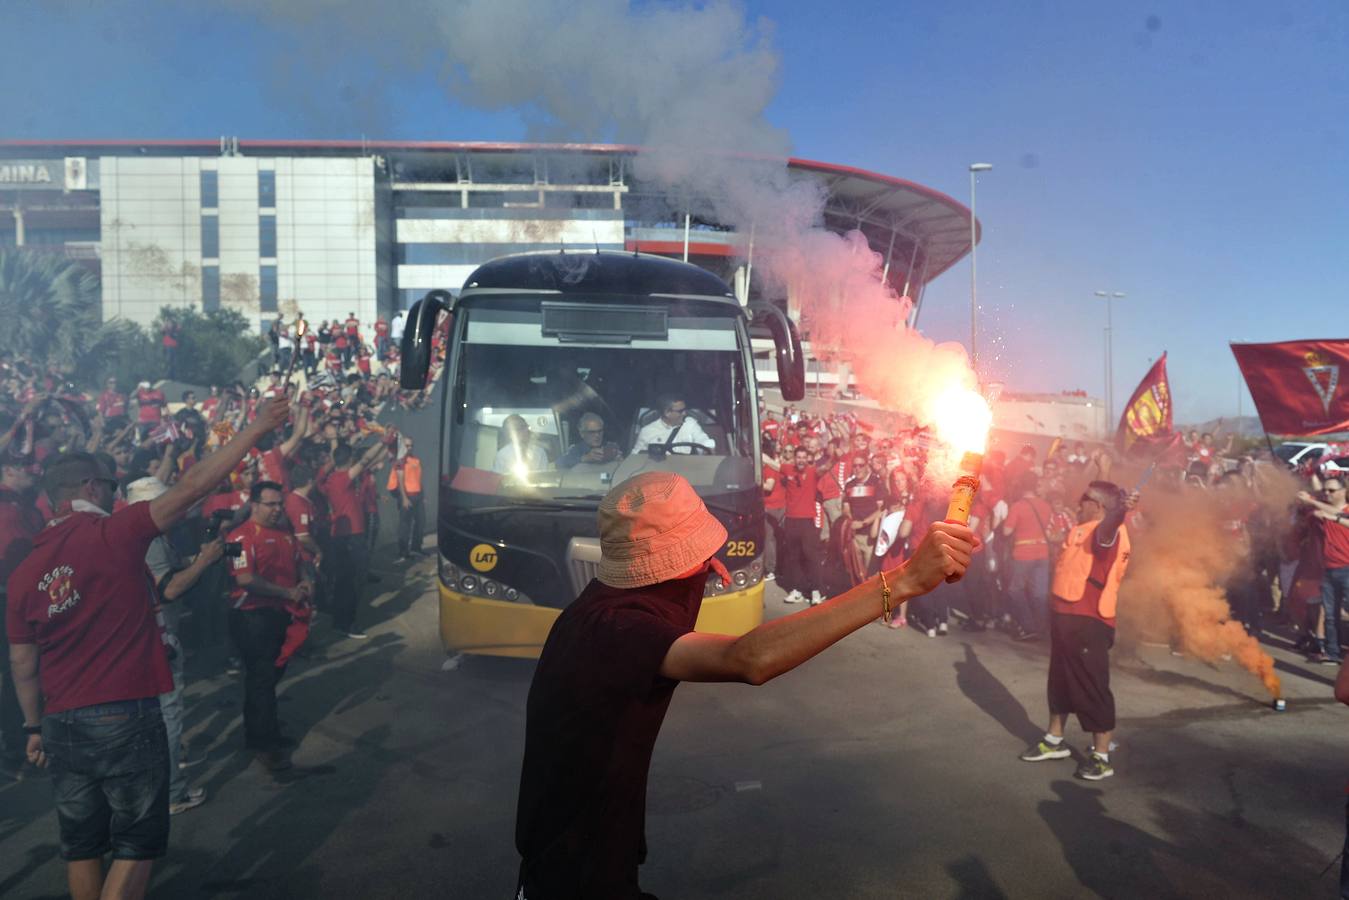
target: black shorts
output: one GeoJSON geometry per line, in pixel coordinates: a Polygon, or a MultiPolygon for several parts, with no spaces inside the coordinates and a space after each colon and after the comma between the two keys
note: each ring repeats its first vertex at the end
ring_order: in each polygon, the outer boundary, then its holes
{"type": "Polygon", "coordinates": [[[1048,685],[1048,701],[1051,715],[1077,714],[1079,722],[1085,731],[1098,733],[1112,731],[1116,726],[1115,703],[1109,684],[1109,653],[1114,641],[1114,629],[1097,618],[1052,612],[1051,617],[1051,652],[1048,685]]]}
{"type": "Polygon", "coordinates": [[[157,697],[140,700],[122,701],[69,710],[45,716],[42,722],[43,749],[49,757],[58,815],[62,858],[69,861],[98,858],[111,851],[114,859],[139,860],[157,859],[165,855],[169,832],[169,765],[167,736],[157,697]]]}

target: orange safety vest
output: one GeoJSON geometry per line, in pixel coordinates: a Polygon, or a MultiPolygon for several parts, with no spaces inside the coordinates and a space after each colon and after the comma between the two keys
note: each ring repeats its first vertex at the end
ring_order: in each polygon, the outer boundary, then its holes
{"type": "MultiPolygon", "coordinates": [[[[422,493],[422,472],[420,460],[413,456],[408,456],[402,462],[401,467],[404,474],[404,491],[410,495],[422,493]]],[[[398,489],[397,474],[400,467],[396,466],[391,469],[387,485],[387,490],[396,493],[398,489]]]]}
{"type": "MultiPolygon", "coordinates": [[[[1098,521],[1076,525],[1067,535],[1055,568],[1052,586],[1054,596],[1066,602],[1079,602],[1084,595],[1093,565],[1091,544],[1098,521]]],[[[1128,565],[1131,544],[1127,530],[1122,523],[1117,533],[1118,550],[1101,591],[1098,609],[1103,618],[1115,618],[1119,586],[1128,565]]]]}

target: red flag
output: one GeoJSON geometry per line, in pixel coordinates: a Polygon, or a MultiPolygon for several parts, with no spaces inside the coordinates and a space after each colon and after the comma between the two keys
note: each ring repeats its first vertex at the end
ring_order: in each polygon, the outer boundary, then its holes
{"type": "Polygon", "coordinates": [[[1116,446],[1125,454],[1149,450],[1162,450],[1170,443],[1173,431],[1173,408],[1166,370],[1166,353],[1165,351],[1144,377],[1130,398],[1121,416],[1116,435],[1116,446]]]}
{"type": "Polygon", "coordinates": [[[1230,344],[1249,389],[1266,432],[1287,435],[1312,435],[1349,430],[1349,393],[1342,389],[1341,368],[1349,364],[1349,340],[1311,340],[1261,344],[1230,344]]]}

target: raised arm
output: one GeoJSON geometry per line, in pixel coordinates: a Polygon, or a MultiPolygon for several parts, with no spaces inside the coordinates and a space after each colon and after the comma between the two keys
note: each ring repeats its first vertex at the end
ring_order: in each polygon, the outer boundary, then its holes
{"type": "Polygon", "coordinates": [[[289,403],[284,397],[270,400],[261,405],[257,417],[225,445],[190,468],[178,482],[166,492],[150,502],[150,513],[157,527],[163,532],[173,525],[197,502],[203,498],[224,480],[262,436],[283,424],[289,415],[289,403]]]}
{"type": "MultiPolygon", "coordinates": [[[[760,685],[800,665],[882,614],[882,583],[880,577],[866,580],[847,592],[800,613],[766,623],[739,637],[693,632],[678,638],[668,651],[659,672],[667,678],[686,681],[729,681],[760,685]]],[[[969,565],[974,546],[973,535],[966,526],[934,522],[912,558],[884,575],[891,589],[890,604],[892,610],[900,604],[935,589],[945,581],[959,580],[969,565]]]]}

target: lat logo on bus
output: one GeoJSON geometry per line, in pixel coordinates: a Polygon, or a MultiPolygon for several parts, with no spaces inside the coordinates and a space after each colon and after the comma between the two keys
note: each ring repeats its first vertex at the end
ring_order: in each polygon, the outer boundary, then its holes
{"type": "Polygon", "coordinates": [[[497,549],[486,543],[474,546],[469,554],[469,562],[474,569],[480,572],[487,572],[493,569],[497,563],[498,558],[497,549]]]}

